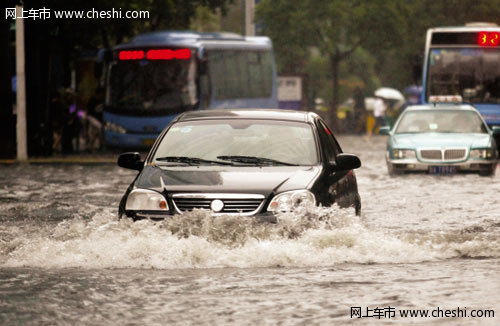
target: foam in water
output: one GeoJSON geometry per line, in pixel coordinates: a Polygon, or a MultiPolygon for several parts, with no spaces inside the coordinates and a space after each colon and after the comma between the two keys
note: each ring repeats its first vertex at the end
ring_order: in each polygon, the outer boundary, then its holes
{"type": "Polygon", "coordinates": [[[366,227],[361,219],[354,215],[354,211],[336,208],[305,207],[294,213],[280,214],[278,224],[270,224],[253,219],[234,216],[223,216],[213,217],[207,212],[197,211],[175,216],[162,222],[117,220],[111,212],[100,212],[91,219],[78,218],[68,219],[52,227],[33,228],[29,231],[11,226],[4,226],[0,234],[9,234],[8,240],[0,240],[0,266],[17,268],[21,266],[51,268],[74,267],[97,268],[157,268],[161,269],[229,267],[318,266],[328,266],[340,263],[408,263],[460,257],[500,257],[500,246],[498,238],[489,236],[483,232],[465,232],[428,234],[408,233],[390,233],[386,230],[378,230],[366,227]]]}

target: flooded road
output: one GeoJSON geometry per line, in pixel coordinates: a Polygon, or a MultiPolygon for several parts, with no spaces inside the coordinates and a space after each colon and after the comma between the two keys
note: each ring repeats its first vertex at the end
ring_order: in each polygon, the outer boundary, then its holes
{"type": "Polygon", "coordinates": [[[476,175],[435,176],[423,175],[408,175],[392,178],[387,175],[384,158],[385,138],[376,136],[369,142],[357,137],[341,137],[339,141],[344,150],[360,156],[364,167],[356,171],[363,208],[361,217],[354,216],[354,211],[335,208],[309,208],[293,214],[281,214],[277,226],[234,217],[212,217],[202,212],[195,212],[160,223],[120,221],[116,219],[117,203],[136,173],[110,165],[19,165],[0,166],[0,325],[43,324],[329,324],[421,323],[460,325],[499,325],[500,318],[500,170],[494,178],[482,178],[476,175]],[[365,316],[371,309],[393,307],[399,309],[494,309],[495,318],[408,317],[392,316],[351,318],[351,307],[361,307],[365,316]]]}

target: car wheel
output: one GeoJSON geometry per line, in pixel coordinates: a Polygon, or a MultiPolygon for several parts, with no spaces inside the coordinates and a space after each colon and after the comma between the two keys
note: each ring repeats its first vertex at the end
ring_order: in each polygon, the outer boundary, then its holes
{"type": "Polygon", "coordinates": [[[356,201],[355,208],[355,215],[357,216],[361,216],[361,203],[359,199],[356,201]]]}
{"type": "Polygon", "coordinates": [[[493,176],[495,175],[496,169],[496,164],[492,164],[486,168],[482,169],[479,170],[479,175],[484,177],[493,176]]]}
{"type": "Polygon", "coordinates": [[[400,170],[394,168],[394,165],[388,162],[387,163],[388,174],[391,176],[401,175],[403,172],[400,170]]]}

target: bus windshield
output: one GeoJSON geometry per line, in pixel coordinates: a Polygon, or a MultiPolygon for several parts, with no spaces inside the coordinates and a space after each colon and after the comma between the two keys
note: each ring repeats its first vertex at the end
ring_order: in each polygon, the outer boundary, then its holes
{"type": "Polygon", "coordinates": [[[142,115],[180,112],[197,103],[198,99],[196,93],[196,67],[194,59],[189,60],[134,60],[120,61],[111,66],[110,81],[110,94],[107,105],[114,110],[142,115]]]}
{"type": "Polygon", "coordinates": [[[430,51],[429,61],[428,82],[428,96],[451,95],[460,95],[465,102],[480,103],[500,103],[500,50],[496,49],[472,48],[448,48],[444,49],[434,48],[430,51]]]}

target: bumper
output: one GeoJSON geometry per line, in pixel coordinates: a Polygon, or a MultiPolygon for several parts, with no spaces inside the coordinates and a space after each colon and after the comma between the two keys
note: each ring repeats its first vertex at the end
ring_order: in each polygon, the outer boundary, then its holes
{"type": "MultiPolygon", "coordinates": [[[[171,218],[176,215],[182,215],[177,213],[171,214],[151,214],[142,212],[126,211],[125,214],[126,217],[131,218],[135,221],[142,220],[146,219],[156,221],[161,221],[166,219],[171,218]]],[[[264,222],[273,223],[277,223],[276,215],[270,212],[266,212],[262,213],[259,213],[251,216],[239,214],[210,214],[214,216],[228,215],[238,217],[244,219],[249,218],[253,218],[259,221],[264,222]]]]}
{"type": "Polygon", "coordinates": [[[486,160],[484,159],[470,159],[466,161],[460,162],[422,162],[417,159],[392,159],[386,158],[387,163],[392,165],[392,170],[400,172],[426,172],[430,170],[428,168],[438,166],[455,167],[458,172],[477,172],[495,167],[498,163],[497,159],[486,160]]]}

